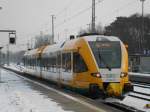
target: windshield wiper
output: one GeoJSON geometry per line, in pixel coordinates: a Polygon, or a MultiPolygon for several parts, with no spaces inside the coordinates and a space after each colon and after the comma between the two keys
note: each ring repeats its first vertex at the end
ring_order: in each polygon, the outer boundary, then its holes
{"type": "Polygon", "coordinates": [[[110,71],[111,71],[111,68],[105,61],[102,57],[100,53],[100,50],[98,50],[98,54],[100,61],[102,60],[106,68],[110,71]]]}

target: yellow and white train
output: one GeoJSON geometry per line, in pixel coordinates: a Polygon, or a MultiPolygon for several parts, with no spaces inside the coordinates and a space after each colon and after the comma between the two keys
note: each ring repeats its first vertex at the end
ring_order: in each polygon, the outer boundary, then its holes
{"type": "Polygon", "coordinates": [[[82,93],[89,93],[95,96],[100,95],[104,95],[119,97],[125,93],[132,90],[132,86],[129,80],[128,75],[128,54],[126,49],[123,43],[116,37],[111,36],[95,35],[88,35],[86,36],[82,36],[78,38],[69,40],[58,44],[43,46],[37,49],[31,50],[26,52],[24,56],[24,72],[34,76],[49,80],[63,86],[69,87],[69,88],[82,93]]]}

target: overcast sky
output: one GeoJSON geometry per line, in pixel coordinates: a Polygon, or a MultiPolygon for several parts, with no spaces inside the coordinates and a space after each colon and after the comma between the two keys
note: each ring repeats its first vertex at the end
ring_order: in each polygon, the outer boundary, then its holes
{"type": "MultiPolygon", "coordinates": [[[[12,29],[17,31],[17,35],[18,43],[19,44],[27,43],[27,39],[28,40],[36,35],[40,34],[40,31],[47,34],[51,34],[51,15],[54,14],[56,18],[55,21],[55,41],[58,41],[58,34],[59,36],[59,40],[64,40],[66,37],[67,39],[66,35],[75,34],[82,28],[87,28],[88,26],[87,24],[91,23],[91,9],[86,10],[88,11],[84,11],[82,10],[86,9],[91,6],[91,4],[92,0],[0,0],[0,6],[4,9],[0,10],[0,29],[12,29]]],[[[96,23],[101,23],[103,26],[108,25],[115,20],[117,16],[129,16],[135,13],[141,13],[141,4],[140,0],[96,0],[96,2],[102,1],[96,5],[96,23]]],[[[6,33],[0,33],[0,44],[4,45],[8,43],[8,34],[6,33]]],[[[145,3],[144,13],[146,14],[150,13],[150,0],[146,0],[145,3]]]]}

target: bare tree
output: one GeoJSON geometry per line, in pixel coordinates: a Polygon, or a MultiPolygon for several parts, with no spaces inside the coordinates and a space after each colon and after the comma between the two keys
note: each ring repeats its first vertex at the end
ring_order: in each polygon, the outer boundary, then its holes
{"type": "Polygon", "coordinates": [[[149,50],[150,48],[150,34],[149,36],[150,28],[150,13],[149,15],[145,15],[143,19],[144,19],[144,36],[142,39],[142,17],[141,15],[136,13],[137,14],[134,14],[128,17],[117,17],[117,19],[108,26],[106,26],[105,31],[106,29],[105,34],[107,35],[111,35],[119,37],[126,45],[127,43],[129,47],[128,48],[129,54],[139,53],[143,53],[144,50],[149,50]]]}
{"type": "MultiPolygon", "coordinates": [[[[97,23],[95,30],[96,28],[96,32],[93,32],[95,33],[102,34],[104,34],[104,29],[101,24],[100,22],[98,25],[97,23]]],[[[84,29],[81,28],[78,33],[80,35],[87,33],[94,33],[92,32],[91,27],[84,29]]]]}
{"type": "Polygon", "coordinates": [[[52,43],[52,35],[47,35],[49,34],[45,35],[42,33],[41,34],[35,37],[35,43],[34,48],[37,48],[41,46],[47,45],[51,45],[52,43]]]}

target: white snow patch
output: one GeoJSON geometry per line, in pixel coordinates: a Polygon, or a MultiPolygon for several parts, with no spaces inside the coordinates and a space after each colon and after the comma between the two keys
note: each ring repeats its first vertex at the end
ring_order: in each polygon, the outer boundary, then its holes
{"type": "Polygon", "coordinates": [[[141,76],[145,76],[149,77],[150,75],[149,73],[141,73],[129,72],[129,75],[134,75],[141,76]]]}
{"type": "Polygon", "coordinates": [[[17,71],[22,72],[22,70],[25,68],[23,66],[11,63],[10,62],[9,67],[6,63],[4,66],[4,67],[12,69],[17,71]]]}
{"type": "Polygon", "coordinates": [[[0,82],[0,112],[71,112],[73,111],[69,111],[63,110],[63,109],[60,104],[59,104],[52,100],[54,99],[49,98],[41,93],[41,92],[34,90],[28,86],[24,80],[16,76],[14,76],[5,71],[2,71],[2,82],[0,82]]]}
{"type": "Polygon", "coordinates": [[[136,86],[134,86],[134,91],[140,92],[143,93],[150,94],[150,89],[148,88],[144,88],[136,86]]]}
{"type": "Polygon", "coordinates": [[[143,100],[136,98],[128,96],[122,101],[119,102],[122,103],[126,105],[130,106],[143,111],[150,112],[150,109],[145,108],[146,103],[147,104],[150,104],[150,102],[148,101],[143,100]]]}

